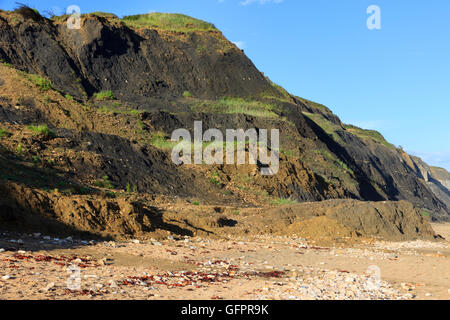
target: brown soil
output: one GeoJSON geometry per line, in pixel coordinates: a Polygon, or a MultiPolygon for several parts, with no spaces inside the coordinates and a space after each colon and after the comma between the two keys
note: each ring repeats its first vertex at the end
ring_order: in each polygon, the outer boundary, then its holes
{"type": "Polygon", "coordinates": [[[101,237],[146,239],[164,237],[171,233],[178,236],[210,236],[214,238],[232,235],[260,235],[265,234],[294,235],[321,242],[347,242],[371,237],[393,240],[434,239],[435,235],[428,223],[417,209],[407,202],[392,202],[374,203],[351,200],[333,200],[275,207],[253,208],[196,205],[180,200],[168,204],[167,199],[146,199],[144,195],[110,199],[99,196],[69,196],[30,189],[14,183],[1,183],[0,188],[1,221],[3,229],[33,232],[48,232],[54,234],[72,234],[76,231],[101,237]]]}

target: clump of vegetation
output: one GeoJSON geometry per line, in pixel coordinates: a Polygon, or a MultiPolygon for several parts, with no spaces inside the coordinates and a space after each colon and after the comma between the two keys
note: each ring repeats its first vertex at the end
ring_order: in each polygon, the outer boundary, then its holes
{"type": "Polygon", "coordinates": [[[271,201],[273,205],[278,205],[276,206],[283,205],[296,204],[299,202],[288,198],[279,198],[275,200],[273,200],[271,201]]]}
{"type": "Polygon", "coordinates": [[[114,98],[113,92],[110,90],[106,90],[108,91],[102,91],[94,94],[94,98],[97,100],[101,101],[106,100],[113,100],[114,98]]]}
{"type": "Polygon", "coordinates": [[[213,24],[206,22],[181,14],[159,13],[151,13],[147,14],[143,14],[127,16],[123,17],[122,21],[126,23],[129,26],[137,28],[155,28],[175,32],[180,32],[184,33],[196,31],[201,31],[216,32],[218,31],[213,24]]]}
{"type": "Polygon", "coordinates": [[[24,73],[25,78],[26,78],[30,81],[35,85],[39,87],[41,91],[47,91],[53,88],[52,87],[51,81],[38,75],[34,74],[30,74],[24,73]]]}
{"type": "Polygon", "coordinates": [[[197,201],[194,201],[192,204],[196,206],[199,206],[201,204],[197,201]]]}
{"type": "Polygon", "coordinates": [[[258,117],[275,118],[279,118],[278,111],[277,107],[271,104],[261,102],[261,101],[240,98],[230,97],[224,97],[216,101],[201,101],[191,106],[191,109],[196,112],[204,112],[222,114],[246,114],[258,117]]]}
{"type": "Polygon", "coordinates": [[[158,132],[153,133],[150,139],[149,144],[157,148],[163,149],[166,150],[171,150],[177,143],[166,138],[166,134],[162,131],[158,131],[158,132]]]}
{"type": "Polygon", "coordinates": [[[188,91],[184,91],[183,93],[183,97],[188,98],[192,98],[192,94],[188,91]]]}
{"type": "Polygon", "coordinates": [[[32,157],[33,162],[37,164],[41,163],[41,159],[39,158],[40,157],[35,155],[33,156],[32,157]]]}
{"type": "Polygon", "coordinates": [[[95,185],[101,188],[112,189],[114,189],[114,187],[109,178],[106,174],[105,176],[103,176],[101,180],[98,180],[94,182],[95,185]]]}
{"type": "Polygon", "coordinates": [[[128,194],[133,193],[137,193],[137,187],[136,185],[132,185],[129,183],[127,183],[126,187],[126,191],[128,194]]]}
{"type": "Polygon", "coordinates": [[[0,139],[6,138],[10,136],[11,134],[6,130],[2,128],[0,128],[0,139]]]}
{"type": "Polygon", "coordinates": [[[22,156],[24,152],[23,146],[20,142],[17,147],[17,154],[20,156],[22,156]]]}
{"type": "Polygon", "coordinates": [[[13,68],[12,64],[8,63],[1,59],[0,58],[0,63],[7,67],[12,68],[13,68]]]}
{"type": "Polygon", "coordinates": [[[45,137],[54,137],[55,135],[53,131],[49,129],[47,125],[43,124],[44,125],[33,126],[35,125],[28,126],[28,130],[29,129],[36,135],[41,135],[45,137]]]}
{"type": "Polygon", "coordinates": [[[221,178],[217,172],[213,172],[210,177],[209,180],[212,184],[217,185],[221,185],[222,183],[221,178]]]}
{"type": "Polygon", "coordinates": [[[67,100],[73,101],[74,99],[71,95],[67,94],[64,96],[67,100]]]}
{"type": "Polygon", "coordinates": [[[426,210],[422,210],[422,216],[427,217],[431,217],[432,214],[428,211],[426,210]]]}

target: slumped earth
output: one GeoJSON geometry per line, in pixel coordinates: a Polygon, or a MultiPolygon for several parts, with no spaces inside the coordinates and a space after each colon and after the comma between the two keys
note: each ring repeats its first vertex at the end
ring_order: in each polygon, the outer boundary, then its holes
{"type": "MultiPolygon", "coordinates": [[[[368,240],[340,246],[320,245],[302,238],[268,235],[214,239],[195,237],[172,237],[158,241],[154,239],[143,241],[134,240],[110,242],[81,241],[70,238],[60,239],[37,235],[21,236],[3,233],[0,240],[0,299],[7,299],[293,299],[450,299],[450,245],[448,240],[432,241],[413,241],[393,242],[368,240]],[[380,281],[376,276],[379,267],[380,281]]],[[[450,223],[432,225],[436,232],[446,238],[450,238],[450,223]]]]}

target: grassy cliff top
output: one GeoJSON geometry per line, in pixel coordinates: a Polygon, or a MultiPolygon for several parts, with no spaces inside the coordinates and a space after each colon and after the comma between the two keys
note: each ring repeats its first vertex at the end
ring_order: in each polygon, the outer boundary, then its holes
{"type": "Polygon", "coordinates": [[[178,32],[201,31],[219,31],[213,24],[181,14],[161,13],[150,13],[148,14],[144,14],[125,16],[121,20],[131,27],[141,28],[150,27],[170,31],[178,32]]]}
{"type": "Polygon", "coordinates": [[[388,147],[393,148],[394,146],[387,141],[382,134],[377,131],[373,130],[363,129],[353,125],[347,124],[343,126],[350,132],[361,138],[370,138],[378,142],[383,144],[388,147]]]}

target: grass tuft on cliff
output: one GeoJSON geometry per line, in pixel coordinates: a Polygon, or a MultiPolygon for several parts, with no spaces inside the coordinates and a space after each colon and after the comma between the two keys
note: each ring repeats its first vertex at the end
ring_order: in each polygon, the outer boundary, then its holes
{"type": "Polygon", "coordinates": [[[277,109],[274,105],[261,102],[256,100],[252,100],[235,97],[224,97],[216,101],[199,101],[191,106],[191,110],[195,112],[200,112],[220,114],[246,114],[257,117],[273,118],[276,119],[280,116],[276,113],[277,109]]]}
{"type": "Polygon", "coordinates": [[[353,125],[349,125],[347,124],[343,126],[345,127],[345,129],[350,132],[361,138],[369,138],[378,142],[384,145],[389,148],[394,148],[394,147],[391,143],[387,142],[382,134],[377,131],[373,130],[363,129],[353,125]]]}
{"type": "Polygon", "coordinates": [[[131,27],[140,28],[150,27],[169,31],[178,32],[207,31],[219,31],[213,24],[203,21],[181,14],[159,13],[150,13],[148,14],[144,14],[125,16],[121,20],[131,27]]]}

